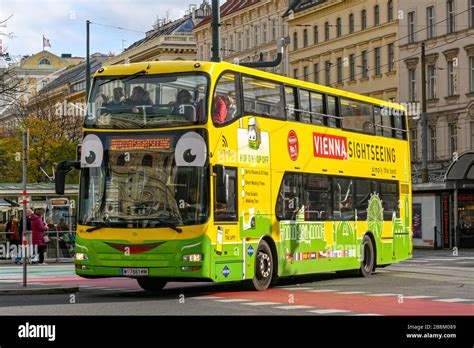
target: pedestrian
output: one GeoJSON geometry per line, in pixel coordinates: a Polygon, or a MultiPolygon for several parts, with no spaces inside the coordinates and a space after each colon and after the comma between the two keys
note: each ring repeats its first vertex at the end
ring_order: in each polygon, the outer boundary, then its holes
{"type": "Polygon", "coordinates": [[[48,231],[48,227],[43,220],[43,216],[44,212],[41,210],[37,210],[37,213],[33,214],[31,209],[29,213],[27,210],[27,216],[29,216],[31,220],[32,238],[32,242],[33,246],[37,246],[38,252],[39,257],[38,264],[43,265],[47,265],[44,262],[44,254],[46,250],[46,246],[49,238],[45,236],[44,232],[48,231]]]}
{"type": "Polygon", "coordinates": [[[8,228],[6,230],[10,246],[10,248],[13,244],[15,247],[12,251],[11,256],[13,261],[18,264],[20,261],[20,256],[19,249],[21,244],[20,243],[19,225],[18,220],[14,217],[9,221],[8,228]]]}

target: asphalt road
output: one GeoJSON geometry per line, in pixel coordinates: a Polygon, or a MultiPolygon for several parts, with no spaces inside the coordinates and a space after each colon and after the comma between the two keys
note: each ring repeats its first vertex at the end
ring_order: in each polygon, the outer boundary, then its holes
{"type": "MultiPolygon", "coordinates": [[[[80,278],[74,275],[72,264],[51,264],[47,266],[35,266],[30,268],[30,282],[46,284],[77,285],[81,288],[77,294],[0,296],[0,315],[283,315],[416,315],[474,315],[474,251],[460,251],[458,257],[447,251],[415,251],[415,257],[402,263],[379,269],[369,278],[343,277],[330,273],[281,280],[279,285],[264,292],[247,291],[243,284],[181,283],[169,283],[161,294],[143,292],[133,279],[121,278],[97,279],[92,280],[80,278]]],[[[0,265],[0,282],[4,284],[21,281],[21,266],[0,265]]]]}

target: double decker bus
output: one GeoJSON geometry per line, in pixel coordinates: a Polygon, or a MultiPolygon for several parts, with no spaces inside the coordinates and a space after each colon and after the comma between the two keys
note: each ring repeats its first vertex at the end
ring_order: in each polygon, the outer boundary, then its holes
{"type": "Polygon", "coordinates": [[[133,277],[144,290],[161,290],[169,280],[230,282],[247,280],[250,288],[263,291],[282,277],[331,271],[354,272],[367,278],[376,269],[411,257],[411,174],[406,112],[401,106],[377,99],[223,62],[174,61],[142,63],[104,67],[95,74],[89,101],[92,105],[86,117],[80,162],[62,162],[57,173],[57,189],[60,194],[65,174],[72,166],[81,170],[75,262],[76,273],[83,277],[133,277]]]}

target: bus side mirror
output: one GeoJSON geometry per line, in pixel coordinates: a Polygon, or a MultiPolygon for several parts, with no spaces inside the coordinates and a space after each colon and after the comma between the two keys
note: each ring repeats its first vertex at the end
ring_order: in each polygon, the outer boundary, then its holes
{"type": "Polygon", "coordinates": [[[225,167],[221,165],[215,165],[213,168],[214,173],[216,177],[216,193],[215,191],[216,202],[222,204],[227,204],[228,200],[228,192],[227,177],[225,173],[225,167]]]}
{"type": "Polygon", "coordinates": [[[65,186],[65,180],[67,173],[73,169],[80,169],[80,162],[78,161],[62,161],[57,165],[57,170],[55,174],[55,188],[56,194],[62,195],[64,194],[65,186]]]}

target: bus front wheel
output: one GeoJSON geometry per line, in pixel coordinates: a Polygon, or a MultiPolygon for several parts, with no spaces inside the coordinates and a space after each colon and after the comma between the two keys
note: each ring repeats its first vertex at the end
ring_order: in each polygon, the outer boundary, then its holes
{"type": "Polygon", "coordinates": [[[268,244],[265,240],[261,240],[258,246],[256,255],[254,276],[252,280],[252,287],[254,290],[261,291],[266,290],[270,285],[273,277],[273,273],[275,268],[274,265],[272,252],[268,244]]]}
{"type": "Polygon", "coordinates": [[[368,235],[365,235],[363,239],[362,245],[363,251],[363,258],[361,262],[360,273],[361,276],[365,277],[369,277],[374,269],[375,259],[375,249],[371,239],[368,235]]]}
{"type": "Polygon", "coordinates": [[[167,282],[166,280],[159,278],[137,278],[137,281],[139,285],[143,290],[150,291],[159,291],[163,289],[166,286],[167,282]]]}

